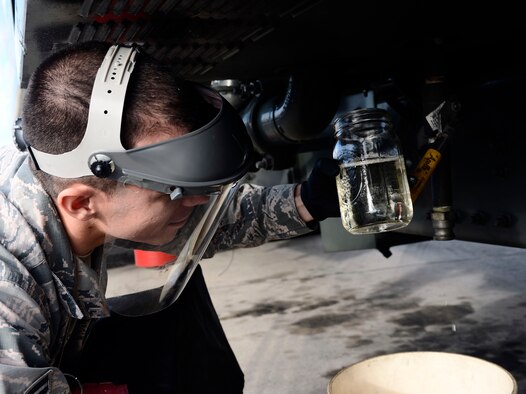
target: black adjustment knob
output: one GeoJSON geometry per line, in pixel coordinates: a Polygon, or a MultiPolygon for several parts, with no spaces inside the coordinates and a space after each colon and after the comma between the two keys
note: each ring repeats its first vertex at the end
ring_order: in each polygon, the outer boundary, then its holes
{"type": "Polygon", "coordinates": [[[108,157],[104,155],[96,155],[91,158],[90,163],[90,169],[94,175],[100,178],[106,178],[110,176],[113,172],[115,168],[112,160],[108,157]]]}
{"type": "Polygon", "coordinates": [[[23,133],[21,125],[21,118],[17,118],[13,130],[13,138],[15,145],[19,151],[23,152],[27,150],[27,144],[25,140],[24,141],[23,133]]]}

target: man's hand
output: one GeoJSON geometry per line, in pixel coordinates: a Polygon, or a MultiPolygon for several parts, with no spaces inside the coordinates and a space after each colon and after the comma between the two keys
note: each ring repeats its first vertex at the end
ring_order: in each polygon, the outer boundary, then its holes
{"type": "Polygon", "coordinates": [[[337,161],[329,158],[319,158],[316,162],[312,171],[307,180],[300,184],[296,192],[296,203],[298,211],[303,220],[307,222],[314,220],[321,221],[329,217],[340,217],[339,203],[336,185],[336,177],[339,173],[339,166],[337,161]]]}

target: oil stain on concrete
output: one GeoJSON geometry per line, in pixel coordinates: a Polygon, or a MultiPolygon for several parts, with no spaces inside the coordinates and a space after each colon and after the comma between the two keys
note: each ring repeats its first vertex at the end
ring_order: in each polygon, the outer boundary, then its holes
{"type": "Polygon", "coordinates": [[[282,273],[268,273],[249,282],[250,286],[259,285],[261,290],[251,303],[251,297],[243,298],[243,303],[232,303],[220,319],[230,321],[239,317],[239,325],[262,318],[262,322],[272,326],[272,334],[265,334],[258,350],[250,361],[257,366],[263,350],[274,360],[274,353],[286,352],[287,359],[303,360],[317,348],[324,357],[315,358],[320,365],[317,373],[325,380],[332,378],[338,371],[352,363],[379,355],[407,351],[443,351],[470,355],[494,362],[512,373],[526,394],[526,337],[524,308],[526,304],[522,283],[513,275],[513,283],[498,278],[511,276],[499,266],[480,274],[475,268],[483,267],[477,261],[466,261],[431,262],[425,266],[407,264],[407,273],[383,264],[380,270],[363,266],[354,273],[316,271],[320,264],[317,260],[309,266],[279,267],[282,273]],[[333,354],[323,353],[328,348],[333,354]]]}

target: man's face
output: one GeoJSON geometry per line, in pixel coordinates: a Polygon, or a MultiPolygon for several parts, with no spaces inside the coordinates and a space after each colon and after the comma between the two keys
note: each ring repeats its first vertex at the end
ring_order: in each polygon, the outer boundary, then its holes
{"type": "MultiPolygon", "coordinates": [[[[196,206],[208,203],[208,196],[185,196],[176,200],[172,201],[169,195],[136,186],[119,184],[116,192],[107,198],[104,210],[104,223],[106,227],[106,234],[113,237],[155,245],[160,245],[171,241],[185,224],[196,206]]],[[[142,146],[167,140],[167,135],[148,136],[136,144],[136,148],[142,146]]]]}

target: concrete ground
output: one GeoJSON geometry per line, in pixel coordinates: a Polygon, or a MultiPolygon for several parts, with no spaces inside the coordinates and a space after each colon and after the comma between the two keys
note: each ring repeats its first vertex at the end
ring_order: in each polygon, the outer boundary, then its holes
{"type": "Polygon", "coordinates": [[[392,257],[386,258],[375,249],[325,252],[320,235],[311,235],[291,240],[274,242],[259,247],[223,252],[210,259],[201,262],[211,295],[232,347],[245,374],[246,384],[245,394],[317,394],[326,393],[328,381],[343,367],[376,355],[405,351],[424,350],[455,352],[471,355],[496,363],[511,372],[519,384],[519,393],[526,393],[526,250],[460,241],[429,241],[391,247],[392,257]]]}

